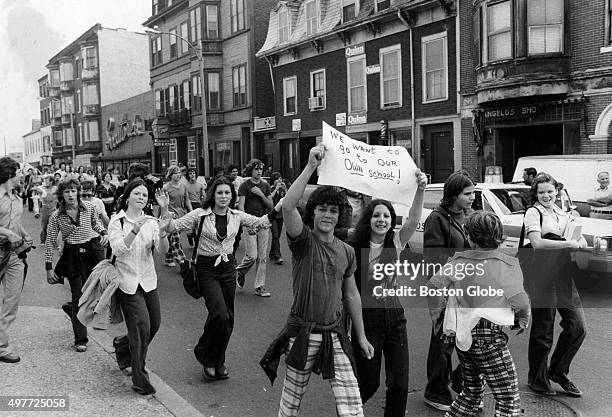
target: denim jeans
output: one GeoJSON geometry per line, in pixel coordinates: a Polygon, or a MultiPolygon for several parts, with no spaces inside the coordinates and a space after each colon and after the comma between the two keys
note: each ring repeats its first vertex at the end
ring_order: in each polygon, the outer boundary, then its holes
{"type": "Polygon", "coordinates": [[[374,395],[380,384],[381,361],[384,353],[385,361],[386,387],[387,387],[384,417],[396,417],[405,416],[408,391],[409,375],[409,360],[406,321],[403,310],[399,308],[364,308],[363,312],[364,330],[367,338],[374,348],[374,357],[369,360],[361,355],[361,350],[356,341],[355,335],[353,335],[353,345],[357,367],[357,377],[362,400],[364,404],[374,395]]]}
{"type": "Polygon", "coordinates": [[[4,270],[0,271],[0,281],[3,287],[4,295],[0,308],[0,357],[5,356],[14,352],[10,349],[8,331],[10,326],[15,320],[17,313],[24,282],[24,264],[23,260],[18,258],[14,252],[7,253],[6,251],[0,250],[0,256],[7,262],[4,270]]]}
{"type": "Polygon", "coordinates": [[[280,237],[282,232],[283,224],[283,218],[277,218],[271,221],[271,245],[269,255],[270,260],[277,260],[280,258],[282,258],[280,248],[280,237]]]}
{"type": "Polygon", "coordinates": [[[217,257],[198,256],[196,265],[200,287],[208,313],[203,333],[194,349],[194,353],[198,361],[205,367],[219,367],[225,363],[225,354],[234,326],[234,301],[236,285],[235,272],[235,258],[230,254],[228,262],[222,262],[214,268],[214,263],[217,257]]]}
{"type": "Polygon", "coordinates": [[[127,340],[123,339],[115,346],[118,363],[126,362],[126,356],[129,356],[132,369],[132,384],[147,392],[154,392],[145,367],[147,351],[150,343],[159,329],[161,322],[161,313],[157,288],[147,293],[139,285],[134,295],[127,294],[117,288],[117,300],[123,312],[128,333],[127,340]]]}
{"type": "Polygon", "coordinates": [[[253,265],[256,265],[256,274],[254,288],[257,288],[265,285],[267,264],[267,256],[269,233],[270,233],[268,228],[264,228],[257,230],[245,229],[246,235],[243,235],[246,245],[246,251],[242,262],[236,267],[236,271],[241,274],[246,275],[253,265]]]}

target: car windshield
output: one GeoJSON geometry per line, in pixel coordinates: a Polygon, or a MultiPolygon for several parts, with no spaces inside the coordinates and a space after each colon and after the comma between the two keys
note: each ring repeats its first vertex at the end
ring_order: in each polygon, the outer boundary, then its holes
{"type": "Polygon", "coordinates": [[[527,208],[531,205],[530,202],[531,201],[530,190],[526,188],[519,188],[515,189],[507,188],[505,189],[492,189],[490,190],[498,204],[503,214],[515,214],[524,213],[527,208]]]}

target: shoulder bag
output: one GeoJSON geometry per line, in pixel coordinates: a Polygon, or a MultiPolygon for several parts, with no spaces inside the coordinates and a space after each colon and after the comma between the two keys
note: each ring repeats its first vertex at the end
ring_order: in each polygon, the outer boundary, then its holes
{"type": "Polygon", "coordinates": [[[196,242],[194,247],[192,257],[181,264],[181,270],[180,272],[183,279],[183,285],[187,294],[196,299],[202,298],[202,295],[200,289],[196,266],[197,250],[198,245],[201,235],[204,220],[204,216],[201,216],[195,241],[196,242]]]}

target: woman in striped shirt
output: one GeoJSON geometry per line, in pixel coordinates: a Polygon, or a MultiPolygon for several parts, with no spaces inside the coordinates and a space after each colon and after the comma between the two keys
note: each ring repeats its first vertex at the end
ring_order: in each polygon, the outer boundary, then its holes
{"type": "Polygon", "coordinates": [[[60,183],[57,189],[59,208],[50,216],[45,245],[45,265],[47,273],[47,281],[51,284],[60,283],[65,276],[69,281],[72,295],[71,303],[61,306],[71,318],[75,340],[74,349],[78,352],[86,352],[88,340],[87,335],[87,328],[77,319],[78,303],[81,293],[81,289],[95,265],[105,258],[105,247],[108,241],[105,229],[100,220],[98,209],[90,203],[81,200],[81,186],[76,179],[69,177],[60,183]],[[64,242],[62,255],[58,263],[61,267],[56,269],[60,276],[52,268],[53,251],[57,244],[57,238],[60,231],[64,242]]]}

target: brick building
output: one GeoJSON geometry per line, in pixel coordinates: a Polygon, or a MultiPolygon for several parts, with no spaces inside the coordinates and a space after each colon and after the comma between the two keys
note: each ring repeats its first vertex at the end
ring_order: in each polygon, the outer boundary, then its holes
{"type": "Polygon", "coordinates": [[[51,98],[49,95],[49,91],[48,86],[49,82],[48,75],[46,74],[38,80],[39,92],[38,99],[39,97],[40,119],[40,134],[42,143],[41,144],[42,148],[40,154],[40,166],[52,166],[52,150],[51,141],[53,134],[51,124],[51,98]]]}
{"type": "Polygon", "coordinates": [[[475,0],[459,2],[461,59],[460,77],[462,148],[462,165],[481,179],[484,166],[497,165],[503,168],[504,180],[510,180],[517,160],[520,156],[555,154],[612,154],[612,65],[611,0],[475,0]]]}
{"type": "Polygon", "coordinates": [[[49,72],[47,88],[49,100],[50,120],[52,131],[53,163],[57,165],[63,162],[73,166],[75,170],[80,166],[93,167],[101,164],[102,140],[101,107],[141,93],[149,90],[148,77],[148,42],[145,34],[131,32],[124,29],[109,29],[96,24],[51,58],[47,66],[49,72]]]}
{"type": "Polygon", "coordinates": [[[275,2],[268,0],[152,0],[152,14],[144,25],[159,32],[150,36],[150,79],[154,94],[155,123],[153,128],[157,144],[154,150],[154,170],[161,173],[168,165],[179,163],[196,167],[202,174],[211,175],[213,166],[226,166],[232,163],[244,164],[259,150],[253,132],[253,118],[260,114],[269,114],[273,106],[270,96],[270,79],[266,62],[257,62],[254,57],[255,52],[264,42],[267,26],[267,12],[275,2]],[[194,48],[201,48],[203,58],[206,116],[209,150],[203,150],[201,101],[200,62],[194,48]],[[210,167],[204,167],[204,152],[209,152],[210,167]]]}

